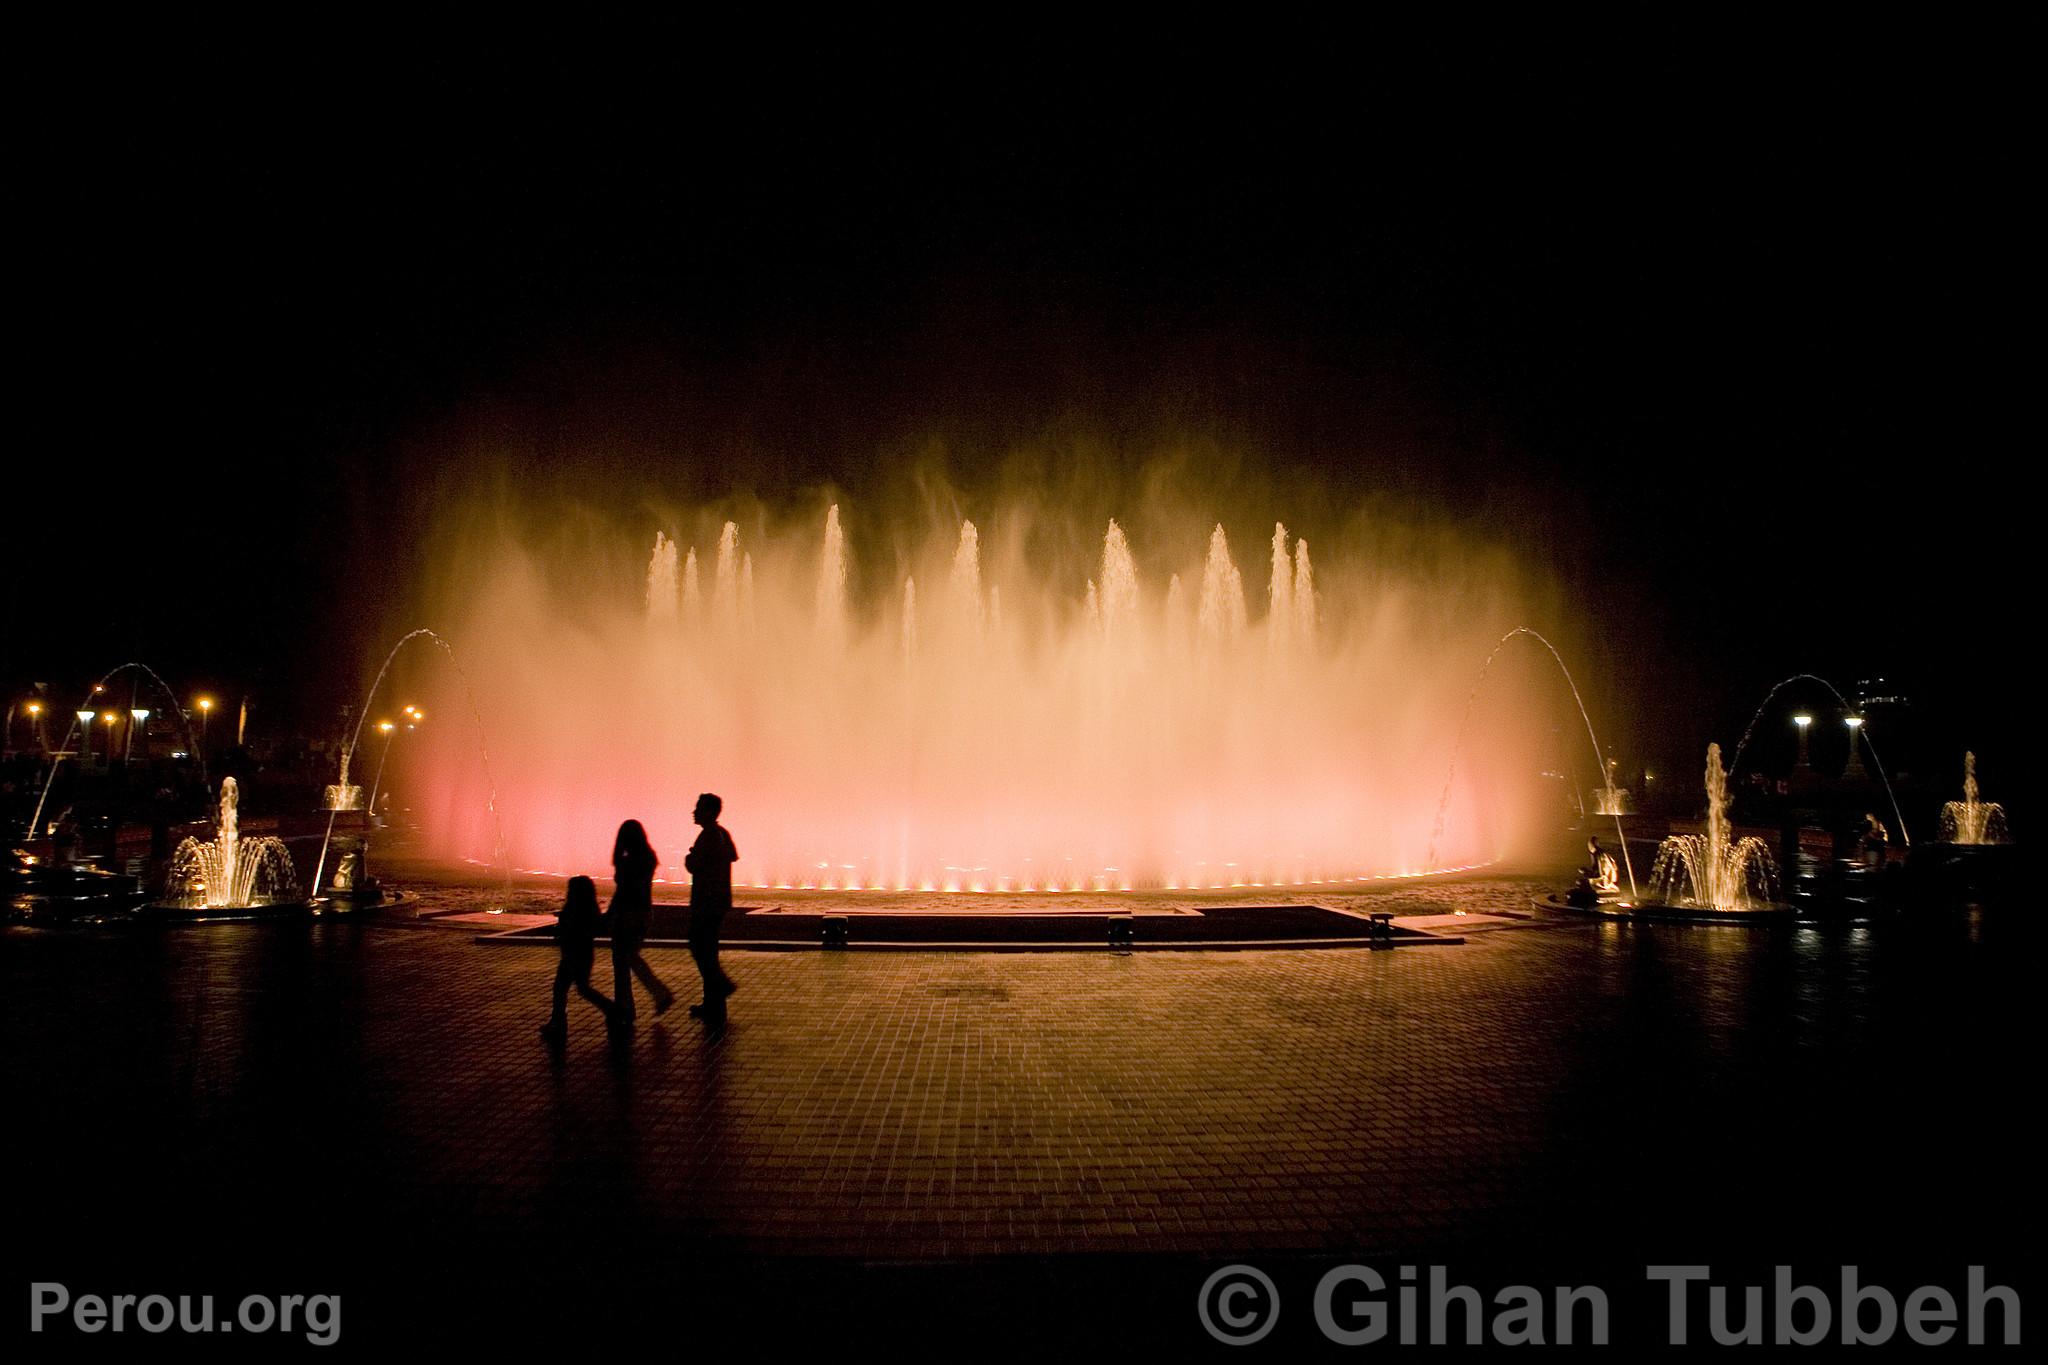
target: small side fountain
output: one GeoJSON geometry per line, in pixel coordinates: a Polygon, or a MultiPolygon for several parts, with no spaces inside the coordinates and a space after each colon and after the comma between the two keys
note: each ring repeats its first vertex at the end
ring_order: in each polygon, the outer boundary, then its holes
{"type": "Polygon", "coordinates": [[[1776,869],[1765,842],[1754,836],[1732,839],[1728,813],[1730,799],[1718,742],[1708,745],[1705,773],[1707,812],[1705,833],[1668,836],[1662,843],[1650,877],[1654,901],[1636,909],[1646,916],[1712,917],[1765,914],[1785,909],[1776,902],[1776,869]]]}
{"type": "MultiPolygon", "coordinates": [[[[479,754],[490,793],[488,808],[498,832],[493,862],[502,866],[508,890],[512,871],[504,853],[504,841],[495,780],[490,777],[490,763],[474,693],[450,643],[436,631],[422,627],[401,635],[386,655],[365,696],[347,745],[343,746],[337,783],[325,785],[321,808],[328,817],[311,888],[314,903],[328,913],[377,904],[389,907],[406,898],[381,886],[365,871],[365,844],[361,837],[345,836],[341,856],[330,878],[328,874],[330,848],[335,844],[337,816],[345,811],[373,814],[365,800],[363,786],[350,780],[350,767],[362,735],[362,728],[393,661],[410,642],[422,638],[430,640],[447,656],[468,694],[469,708],[477,730],[479,754]]],[[[649,608],[666,616],[666,604],[674,595],[674,546],[663,537],[657,539],[655,562],[648,573],[649,608]]],[[[683,572],[686,609],[696,582],[694,551],[683,572]]],[[[740,588],[751,590],[751,557],[745,561],[740,588]]],[[[371,798],[375,797],[377,784],[372,783],[371,798]]],[[[721,575],[728,567],[721,558],[721,575]]]]}
{"type": "Polygon", "coordinates": [[[319,809],[326,812],[356,812],[364,809],[364,788],[358,783],[350,783],[349,776],[350,751],[343,752],[338,782],[324,786],[322,799],[319,809]]]}
{"type": "Polygon", "coordinates": [[[2000,803],[1980,801],[1974,752],[1966,751],[1964,771],[1963,800],[1946,802],[1941,812],[1939,828],[1941,841],[1948,844],[1974,846],[2003,844],[2009,842],[2004,811],[2000,803]]]}
{"type": "Polygon", "coordinates": [[[1618,786],[1616,779],[1617,760],[1610,758],[1605,766],[1603,787],[1592,794],[1594,798],[1592,814],[1609,817],[1624,816],[1634,814],[1630,790],[1618,786]]]}
{"type": "Polygon", "coordinates": [[[238,783],[230,776],[221,782],[217,836],[209,842],[187,837],[174,850],[169,866],[164,897],[152,908],[204,912],[241,912],[259,909],[303,908],[295,866],[283,841],[273,837],[242,838],[238,827],[238,783]]]}

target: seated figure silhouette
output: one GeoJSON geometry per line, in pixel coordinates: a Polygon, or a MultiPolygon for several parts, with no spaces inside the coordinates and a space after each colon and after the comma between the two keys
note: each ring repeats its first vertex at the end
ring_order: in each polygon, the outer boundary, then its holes
{"type": "Polygon", "coordinates": [[[652,997],[656,1015],[664,1013],[674,1003],[674,994],[652,971],[641,955],[652,907],[652,878],[659,861],[640,822],[628,819],[619,828],[614,847],[615,892],[608,916],[615,983],[614,1024],[630,1024],[635,1016],[631,982],[636,975],[652,997]]]}
{"type": "Polygon", "coordinates": [[[552,1043],[563,1043],[567,1036],[566,998],[571,986],[610,1021],[614,1012],[612,1001],[593,988],[590,979],[594,964],[595,942],[601,918],[595,882],[585,875],[569,879],[564,905],[558,913],[556,937],[560,956],[552,988],[552,1012],[548,1023],[540,1028],[541,1037],[552,1043]]]}
{"type": "Polygon", "coordinates": [[[1603,849],[1597,836],[1589,836],[1587,842],[1588,863],[1578,870],[1578,878],[1567,895],[1568,903],[1579,906],[1590,906],[1598,902],[1601,897],[1618,891],[1617,866],[1615,859],[1603,849]]]}
{"type": "Polygon", "coordinates": [[[703,981],[704,999],[699,1005],[691,1006],[690,1014],[718,1027],[727,1018],[727,999],[737,986],[722,969],[718,956],[723,917],[732,906],[731,868],[738,855],[732,836],[719,823],[723,799],[708,792],[699,797],[692,817],[702,829],[684,862],[691,875],[689,945],[703,981]]]}

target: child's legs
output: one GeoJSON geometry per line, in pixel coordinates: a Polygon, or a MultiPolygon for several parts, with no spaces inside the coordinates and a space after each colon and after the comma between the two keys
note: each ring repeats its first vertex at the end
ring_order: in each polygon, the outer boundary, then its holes
{"type": "Polygon", "coordinates": [[[613,1012],[613,1005],[611,1000],[593,987],[590,979],[593,963],[585,962],[574,978],[573,983],[579,995],[597,1008],[609,1018],[613,1012]]]}

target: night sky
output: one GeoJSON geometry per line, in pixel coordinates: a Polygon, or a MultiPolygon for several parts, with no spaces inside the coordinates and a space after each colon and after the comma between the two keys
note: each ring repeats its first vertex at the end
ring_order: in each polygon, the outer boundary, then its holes
{"type": "Polygon", "coordinates": [[[652,484],[679,498],[864,486],[881,454],[942,440],[963,483],[1005,447],[1083,430],[1142,444],[1175,428],[1217,432],[1346,496],[1389,492],[1503,538],[1555,574],[1606,647],[1589,665],[1641,741],[1679,753],[1736,733],[1769,682],[1794,671],[1893,678],[1983,749],[2018,668],[2021,484],[2010,468],[2031,458],[2019,387],[2038,311],[2017,72],[2002,54],[1910,48],[1562,60],[1504,45],[1493,51],[1348,55],[1155,49],[1096,62],[979,48],[948,62],[683,46],[672,65],[602,55],[567,66],[520,63],[139,64],[12,95],[18,162],[8,180],[15,393],[0,677],[13,694],[42,679],[67,695],[115,662],[141,657],[182,682],[257,693],[316,730],[354,693],[402,616],[434,510],[480,472],[464,453],[488,444],[506,469],[630,509],[652,484]]]}

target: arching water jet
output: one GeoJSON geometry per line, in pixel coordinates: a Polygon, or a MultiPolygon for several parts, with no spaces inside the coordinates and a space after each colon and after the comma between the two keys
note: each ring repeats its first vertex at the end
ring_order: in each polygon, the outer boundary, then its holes
{"type": "MultiPolygon", "coordinates": [[[[511,868],[506,857],[498,792],[491,768],[481,715],[476,703],[474,689],[448,641],[431,628],[418,628],[400,637],[385,657],[366,694],[348,743],[343,750],[340,764],[339,785],[345,791],[348,787],[349,766],[361,737],[363,724],[393,662],[408,643],[421,638],[431,639],[446,656],[463,684],[476,732],[478,752],[489,789],[488,808],[496,836],[492,865],[504,867],[508,886],[511,868]]],[[[331,804],[310,894],[317,896],[320,890],[339,806],[331,804]]],[[[657,542],[657,556],[664,548],[657,542]]],[[[673,552],[671,547],[667,552],[672,562],[673,552]]]]}
{"type": "Polygon", "coordinates": [[[1620,802],[1612,785],[1611,770],[1573,676],[1554,645],[1538,631],[1523,625],[1510,630],[1498,640],[1482,665],[1468,697],[1450,767],[1446,774],[1431,835],[1429,862],[1433,864],[1444,832],[1452,786],[1472,711],[1494,660],[1510,641],[1521,636],[1530,637],[1543,646],[1564,676],[1583,721],[1595,758],[1595,771],[1601,774],[1605,784],[1604,801],[1609,810],[1614,812],[1617,840],[1620,845],[1632,899],[1639,894],[1619,810],[1620,802]]]}

